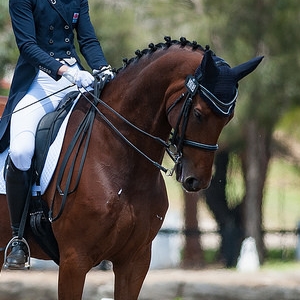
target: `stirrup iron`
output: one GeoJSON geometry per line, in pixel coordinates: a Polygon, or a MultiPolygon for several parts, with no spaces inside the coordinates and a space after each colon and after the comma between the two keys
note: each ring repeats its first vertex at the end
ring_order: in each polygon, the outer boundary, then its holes
{"type": "Polygon", "coordinates": [[[27,249],[28,253],[27,262],[26,260],[24,268],[20,268],[20,270],[28,269],[29,270],[31,266],[30,263],[31,256],[30,249],[29,245],[25,238],[19,238],[18,236],[14,236],[9,242],[6,247],[5,249],[4,256],[4,261],[3,268],[5,269],[9,269],[8,265],[7,264],[7,254],[8,250],[13,243],[14,242],[23,242],[25,245],[27,249]]]}

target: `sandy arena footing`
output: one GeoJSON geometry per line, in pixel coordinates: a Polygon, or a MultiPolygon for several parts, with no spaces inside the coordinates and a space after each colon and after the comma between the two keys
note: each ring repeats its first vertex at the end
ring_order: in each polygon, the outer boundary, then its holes
{"type": "MultiPolygon", "coordinates": [[[[233,270],[204,270],[196,271],[175,269],[167,270],[153,270],[149,271],[140,295],[139,300],[233,300],[300,300],[300,267],[297,271],[259,271],[252,273],[243,273],[233,270]]],[[[57,300],[57,282],[58,274],[56,270],[46,271],[30,270],[28,271],[5,271],[1,273],[0,282],[0,300],[57,300]]],[[[103,271],[93,270],[87,276],[84,293],[83,300],[99,300],[103,298],[113,298],[113,275],[112,271],[103,271]]]]}

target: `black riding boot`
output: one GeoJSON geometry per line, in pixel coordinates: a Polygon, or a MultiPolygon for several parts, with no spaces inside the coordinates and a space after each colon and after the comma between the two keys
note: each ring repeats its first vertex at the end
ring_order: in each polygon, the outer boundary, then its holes
{"type": "MultiPolygon", "coordinates": [[[[13,237],[23,238],[19,236],[19,229],[25,204],[30,186],[31,176],[31,170],[26,171],[22,171],[16,168],[10,158],[8,158],[8,161],[6,173],[6,194],[10,216],[13,237]]],[[[8,269],[23,269],[28,258],[28,251],[27,247],[23,241],[17,239],[11,243],[12,248],[10,254],[7,256],[5,264],[8,269]]]]}

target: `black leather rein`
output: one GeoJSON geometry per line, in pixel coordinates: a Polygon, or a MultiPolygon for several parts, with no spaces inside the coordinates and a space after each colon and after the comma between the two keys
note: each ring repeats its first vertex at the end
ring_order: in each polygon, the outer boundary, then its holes
{"type": "Polygon", "coordinates": [[[170,170],[164,167],[156,161],[152,160],[149,156],[139,149],[122,134],[101,111],[100,111],[95,103],[102,105],[118,117],[125,123],[146,136],[154,140],[162,145],[175,163],[177,164],[182,155],[182,150],[184,146],[188,146],[197,148],[208,151],[215,151],[218,149],[218,145],[210,145],[184,139],[186,129],[193,96],[196,94],[198,88],[198,84],[194,76],[188,76],[185,84],[187,88],[188,92],[180,96],[167,111],[167,114],[180,102],[185,94],[186,98],[179,116],[178,117],[177,124],[174,130],[171,134],[171,139],[167,142],[158,137],[152,135],[133,124],[116,111],[110,106],[90,91],[86,91],[94,98],[94,102],[88,99],[88,97],[83,94],[82,95],[94,108],[95,110],[111,129],[131,147],[143,156],[155,166],[168,175],[172,176],[174,169],[170,170]],[[181,125],[181,136],[178,135],[180,123],[181,125]]]}
{"type": "Polygon", "coordinates": [[[188,146],[197,148],[208,151],[215,151],[219,148],[217,144],[214,145],[206,144],[190,140],[184,139],[186,129],[193,96],[196,94],[199,85],[195,77],[191,76],[188,76],[185,84],[188,91],[187,93],[180,96],[167,111],[167,115],[180,101],[186,94],[186,98],[184,103],[175,128],[171,134],[171,139],[167,142],[158,137],[152,135],[139,128],[124,117],[102,100],[96,97],[93,93],[88,91],[89,94],[93,96],[95,102],[91,101],[83,93],[82,95],[94,108],[99,115],[114,132],[126,143],[149,161],[155,166],[168,175],[173,176],[174,168],[170,170],[164,167],[159,163],[154,161],[125,137],[97,107],[95,103],[102,105],[118,117],[125,123],[139,132],[161,144],[165,149],[175,163],[175,165],[177,164],[182,155],[182,150],[184,146],[188,146]],[[180,123],[181,125],[181,136],[178,135],[180,123]]]}
{"type": "Polygon", "coordinates": [[[196,79],[192,76],[188,76],[186,80],[187,93],[181,95],[171,106],[167,111],[167,116],[171,111],[183,98],[186,94],[186,97],[176,124],[175,128],[171,134],[171,139],[167,142],[158,137],[151,135],[133,124],[116,111],[102,100],[100,98],[100,94],[104,84],[103,82],[95,84],[93,93],[87,90],[86,92],[92,96],[94,100],[90,100],[84,93],[80,94],[92,105],[79,126],[68,148],[58,175],[56,187],[59,193],[62,197],[62,201],[57,215],[53,217],[54,198],[49,211],[49,218],[50,222],[56,221],[61,215],[64,209],[68,195],[74,192],[78,186],[87,152],[89,142],[96,112],[106,123],[122,140],[139,153],[156,167],[171,177],[182,156],[182,151],[184,146],[189,146],[208,151],[216,151],[219,145],[210,145],[184,139],[193,97],[197,91],[198,85],[195,85],[196,79]],[[174,163],[174,167],[170,169],[165,168],[159,163],[153,160],[124,136],[115,126],[98,108],[98,104],[102,105],[118,117],[127,124],[139,132],[161,144],[164,147],[174,163]],[[71,180],[78,154],[82,145],[84,149],[80,162],[80,167],[76,179],[75,187],[70,188],[71,180]],[[71,167],[68,173],[66,184],[64,190],[60,187],[66,167],[74,150],[75,155],[71,162],[71,167]],[[181,125],[181,137],[178,133],[181,125]],[[78,148],[74,148],[78,142],[78,148]]]}

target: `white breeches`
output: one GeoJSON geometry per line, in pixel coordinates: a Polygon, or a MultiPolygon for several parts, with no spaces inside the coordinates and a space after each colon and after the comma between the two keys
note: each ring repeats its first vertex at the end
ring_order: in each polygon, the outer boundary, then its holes
{"type": "MultiPolygon", "coordinates": [[[[12,115],[10,129],[10,145],[9,154],[15,166],[20,170],[25,171],[29,169],[31,165],[31,161],[34,154],[36,130],[39,122],[44,115],[55,110],[61,100],[67,93],[79,89],[75,85],[66,89],[65,88],[72,85],[66,78],[62,77],[60,80],[56,81],[51,77],[42,71],[39,71],[32,83],[27,93],[20,101],[15,108],[14,112],[12,115]],[[52,94],[60,90],[62,90],[54,95],[52,94]],[[48,98],[47,95],[51,95],[48,98]],[[47,97],[41,101],[44,97],[47,97]]],[[[77,63],[71,68],[78,68],[77,63]]]]}

